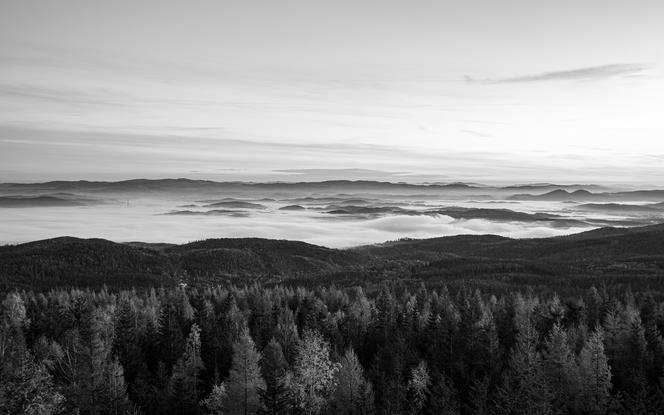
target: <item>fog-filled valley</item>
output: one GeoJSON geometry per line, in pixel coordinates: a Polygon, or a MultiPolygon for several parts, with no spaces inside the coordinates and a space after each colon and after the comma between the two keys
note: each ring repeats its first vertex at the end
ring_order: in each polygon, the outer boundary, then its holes
{"type": "Polygon", "coordinates": [[[218,182],[182,179],[134,180],[118,182],[53,182],[30,184],[0,184],[1,243],[10,244],[67,235],[86,238],[95,237],[121,242],[135,241],[181,243],[210,238],[257,237],[296,240],[331,247],[340,248],[406,238],[424,238],[463,234],[492,234],[519,238],[544,237],[569,234],[605,226],[628,227],[660,223],[664,218],[664,190],[615,188],[606,186],[537,184],[499,187],[464,183],[436,184],[413,184],[367,181],[340,181],[281,183],[218,182]]]}

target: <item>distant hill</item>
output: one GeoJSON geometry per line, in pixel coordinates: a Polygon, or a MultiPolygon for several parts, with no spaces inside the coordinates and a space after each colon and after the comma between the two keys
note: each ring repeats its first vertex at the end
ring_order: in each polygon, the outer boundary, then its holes
{"type": "Polygon", "coordinates": [[[206,211],[179,210],[164,213],[164,215],[187,216],[220,216],[243,217],[247,217],[250,215],[249,212],[239,210],[219,209],[214,209],[206,211]]]}
{"type": "Polygon", "coordinates": [[[445,215],[457,219],[481,219],[502,222],[510,222],[514,221],[523,222],[546,222],[554,226],[570,227],[571,226],[588,226],[588,224],[579,220],[567,218],[556,214],[538,213],[529,213],[516,211],[508,209],[474,208],[453,206],[421,210],[407,209],[395,206],[349,206],[331,205],[324,210],[324,213],[335,215],[360,216],[402,215],[419,216],[445,215]]]}
{"type": "Polygon", "coordinates": [[[421,184],[399,183],[365,180],[334,180],[314,182],[275,182],[263,183],[241,182],[219,182],[207,180],[179,179],[137,179],[114,182],[96,181],[56,181],[40,183],[0,183],[0,192],[12,191],[17,193],[25,191],[39,192],[50,191],[72,191],[97,192],[139,192],[143,193],[162,192],[195,193],[200,192],[213,191],[252,190],[297,190],[311,192],[329,190],[352,190],[357,191],[369,189],[398,190],[412,190],[416,189],[421,191],[460,190],[464,191],[480,188],[462,183],[440,184],[421,184]]]}
{"type": "Polygon", "coordinates": [[[535,201],[576,201],[580,202],[585,201],[603,201],[607,202],[626,201],[643,201],[660,202],[664,201],[664,190],[643,190],[624,192],[613,192],[593,193],[586,190],[578,190],[571,192],[562,189],[558,189],[547,193],[541,194],[517,194],[509,197],[508,200],[535,201]]]}
{"type": "Polygon", "coordinates": [[[100,239],[83,239],[68,237],[63,237],[16,245],[0,246],[0,288],[9,289],[17,287],[92,286],[137,287],[174,285],[181,281],[193,282],[198,281],[219,281],[230,278],[244,278],[248,281],[256,279],[275,279],[295,277],[307,277],[340,271],[345,268],[366,262],[360,253],[332,249],[295,241],[257,239],[211,239],[183,245],[133,243],[123,244],[100,239]]]}
{"type": "Polygon", "coordinates": [[[300,205],[286,205],[288,206],[283,206],[278,209],[278,210],[287,211],[300,211],[305,210],[307,209],[300,205]]]}
{"type": "Polygon", "coordinates": [[[576,206],[574,209],[597,212],[619,214],[633,214],[664,213],[664,203],[660,203],[641,205],[637,205],[613,203],[588,203],[576,206]]]}
{"type": "Polygon", "coordinates": [[[208,204],[203,207],[218,207],[232,209],[266,209],[265,205],[243,201],[222,201],[208,204]]]}
{"type": "Polygon", "coordinates": [[[383,258],[396,259],[419,262],[412,270],[412,278],[441,282],[468,279],[480,279],[492,284],[498,281],[511,284],[542,285],[564,287],[568,289],[600,284],[603,279],[635,286],[646,284],[664,286],[664,224],[631,228],[604,228],[563,237],[531,239],[511,239],[491,235],[471,236],[467,235],[419,240],[405,240],[355,248],[358,252],[383,258]]]}
{"type": "MultiPolygon", "coordinates": [[[[393,194],[448,195],[471,195],[477,198],[488,198],[500,195],[512,195],[516,193],[535,192],[541,193],[557,189],[602,191],[602,187],[595,185],[555,185],[547,184],[499,187],[470,183],[413,183],[366,180],[334,180],[307,182],[220,182],[208,180],[195,180],[183,178],[173,179],[136,179],[113,182],[101,181],[55,181],[40,183],[0,183],[0,194],[40,194],[58,192],[68,192],[90,194],[129,195],[140,194],[144,196],[168,193],[175,193],[181,195],[214,195],[271,193],[296,196],[304,194],[357,194],[370,192],[393,194]]],[[[363,203],[355,197],[351,197],[346,203],[358,205],[363,203]]],[[[342,202],[338,199],[326,203],[342,202]]],[[[299,204],[299,200],[293,200],[293,204],[299,204]]]]}
{"type": "Polygon", "coordinates": [[[532,259],[558,256],[565,251],[565,259],[575,260],[588,255],[598,259],[615,256],[620,257],[632,255],[664,255],[664,224],[650,226],[627,228],[602,228],[561,237],[515,239],[491,235],[465,235],[426,239],[410,239],[352,248],[360,252],[390,258],[399,257],[407,253],[406,256],[412,258],[421,253],[423,257],[430,253],[452,254],[462,256],[501,258],[527,258],[532,259]]]}
{"type": "Polygon", "coordinates": [[[91,199],[79,197],[74,195],[68,196],[53,195],[25,196],[22,195],[18,196],[11,195],[9,196],[0,196],[0,207],[12,208],[51,207],[83,206],[88,204],[97,203],[97,201],[91,199]]]}
{"type": "Polygon", "coordinates": [[[62,237],[17,245],[0,247],[0,286],[6,288],[40,286],[44,287],[61,286],[100,286],[104,284],[111,286],[168,286],[176,283],[176,270],[171,262],[164,259],[163,255],[152,249],[115,243],[110,241],[99,239],[82,239],[67,237],[62,237]]]}
{"type": "Polygon", "coordinates": [[[251,238],[239,239],[212,239],[180,245],[133,243],[121,244],[99,239],[58,238],[17,245],[0,247],[0,291],[17,288],[72,286],[146,287],[175,285],[182,281],[191,284],[214,284],[230,281],[250,283],[254,281],[272,282],[305,281],[312,283],[364,284],[393,278],[425,281],[438,284],[471,279],[491,284],[550,285],[570,288],[599,283],[606,278],[626,284],[664,284],[664,224],[632,228],[604,228],[562,237],[531,239],[513,239],[492,235],[465,235],[426,239],[407,239],[343,250],[327,248],[296,241],[251,238]]]}
{"type": "Polygon", "coordinates": [[[604,191],[607,189],[603,186],[591,184],[575,184],[565,185],[546,183],[532,183],[534,184],[529,184],[505,186],[501,188],[502,190],[523,192],[526,191],[549,192],[554,190],[561,189],[568,191],[583,190],[591,191],[595,192],[600,191],[604,191]]]}

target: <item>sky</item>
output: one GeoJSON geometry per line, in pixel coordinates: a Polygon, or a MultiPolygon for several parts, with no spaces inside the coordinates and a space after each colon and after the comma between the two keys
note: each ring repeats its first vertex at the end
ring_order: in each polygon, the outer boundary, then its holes
{"type": "Polygon", "coordinates": [[[188,177],[221,180],[281,181],[339,179],[505,183],[546,182],[660,184],[664,181],[664,24],[664,2],[653,0],[560,0],[374,1],[262,0],[170,1],[70,1],[0,0],[0,181],[115,180],[134,178],[188,177]]]}

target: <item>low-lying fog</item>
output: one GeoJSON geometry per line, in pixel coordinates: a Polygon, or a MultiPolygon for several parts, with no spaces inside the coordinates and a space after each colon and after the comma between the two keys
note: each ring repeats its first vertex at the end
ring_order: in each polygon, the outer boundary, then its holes
{"type": "Polygon", "coordinates": [[[216,184],[209,182],[170,181],[166,187],[163,181],[147,181],[94,185],[84,182],[62,182],[37,185],[0,185],[0,243],[18,243],[66,235],[87,238],[102,238],[120,242],[135,241],[180,243],[209,238],[236,237],[256,237],[298,240],[331,247],[346,247],[402,238],[423,238],[462,234],[496,234],[511,237],[543,237],[574,233],[602,226],[636,226],[664,221],[664,196],[661,191],[637,192],[619,192],[589,186],[590,192],[579,186],[537,186],[502,188],[460,185],[444,186],[420,186],[365,183],[361,186],[351,183],[269,185],[216,184]]]}

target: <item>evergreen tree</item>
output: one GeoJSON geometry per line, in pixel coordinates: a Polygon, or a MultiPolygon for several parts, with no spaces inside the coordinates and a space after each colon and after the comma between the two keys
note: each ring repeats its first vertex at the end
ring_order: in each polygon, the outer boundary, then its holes
{"type": "Polygon", "coordinates": [[[591,334],[581,352],[579,359],[581,391],[581,407],[587,412],[593,414],[604,414],[609,402],[611,385],[611,371],[604,351],[603,336],[603,331],[599,328],[591,334]]]}
{"type": "MultiPolygon", "coordinates": [[[[491,403],[489,397],[489,386],[490,380],[486,377],[484,378],[475,380],[471,385],[468,392],[468,399],[466,404],[464,413],[470,415],[489,415],[491,412],[491,403]]],[[[434,413],[430,413],[430,415],[434,415],[434,413]]]]}
{"type": "Polygon", "coordinates": [[[265,388],[265,383],[261,374],[259,363],[261,355],[257,350],[247,328],[245,328],[240,334],[233,347],[233,363],[227,383],[228,403],[229,414],[246,415],[253,414],[257,414],[262,407],[258,391],[265,388]]]}
{"type": "Polygon", "coordinates": [[[21,414],[49,415],[62,413],[63,409],[64,398],[55,387],[51,376],[42,364],[36,363],[29,352],[24,351],[20,353],[6,354],[0,363],[0,414],[6,415],[21,414]]]}
{"type": "Polygon", "coordinates": [[[265,382],[265,387],[259,389],[258,391],[263,408],[260,412],[265,415],[275,415],[286,414],[289,408],[289,403],[288,389],[285,383],[285,377],[288,366],[279,343],[273,337],[264,350],[261,361],[262,374],[265,382]]]}
{"type": "Polygon", "coordinates": [[[645,332],[639,317],[630,324],[626,338],[625,352],[626,356],[625,361],[627,368],[622,375],[626,377],[622,382],[624,386],[623,389],[629,394],[636,396],[645,394],[646,390],[646,378],[647,370],[652,364],[653,360],[653,356],[648,347],[645,336],[645,332]]]}
{"type": "Polygon", "coordinates": [[[363,369],[354,351],[350,348],[345,351],[340,363],[339,370],[336,372],[335,379],[336,388],[332,400],[332,409],[334,413],[345,415],[356,415],[365,414],[373,412],[373,396],[371,384],[365,379],[363,369]]]}
{"type": "Polygon", "coordinates": [[[187,339],[184,351],[182,356],[177,362],[173,370],[171,381],[171,398],[177,413],[197,413],[200,372],[204,369],[201,355],[200,330],[196,324],[193,324],[187,339]]]}
{"type": "Polygon", "coordinates": [[[174,365],[178,358],[182,355],[184,347],[184,341],[181,324],[180,325],[181,315],[179,317],[177,305],[169,298],[165,298],[166,303],[161,306],[158,326],[159,348],[161,358],[160,360],[164,361],[169,369],[174,365]]]}
{"type": "Polygon", "coordinates": [[[25,345],[23,330],[29,323],[24,302],[21,296],[11,292],[3,302],[3,312],[0,324],[0,414],[33,414],[48,415],[62,413],[64,398],[54,386],[52,377],[44,365],[35,361],[32,355],[25,345]]]}
{"type": "Polygon", "coordinates": [[[107,363],[105,374],[106,379],[104,391],[104,404],[103,412],[110,415],[123,415],[131,412],[132,406],[127,396],[127,389],[125,383],[123,367],[116,358],[107,363]]]}
{"type": "Polygon", "coordinates": [[[432,371],[429,389],[428,399],[423,412],[428,415],[458,415],[460,410],[458,401],[457,392],[452,381],[446,376],[439,372],[432,371]]]}
{"type": "Polygon", "coordinates": [[[125,376],[128,382],[132,382],[141,370],[143,370],[144,362],[138,339],[136,317],[129,300],[125,298],[119,302],[115,327],[115,332],[112,351],[117,357],[124,370],[125,376]]]}
{"type": "Polygon", "coordinates": [[[579,388],[579,378],[578,367],[575,356],[569,346],[566,331],[557,323],[553,325],[545,344],[543,356],[543,368],[550,390],[553,395],[553,407],[557,410],[565,412],[573,408],[578,398],[579,388]]]}
{"type": "Polygon", "coordinates": [[[550,403],[551,395],[543,371],[541,357],[536,348],[537,346],[538,334],[532,325],[528,315],[516,315],[518,331],[515,347],[510,356],[508,369],[503,375],[503,382],[498,392],[496,406],[499,413],[507,413],[517,415],[541,415],[553,413],[550,403]]]}

